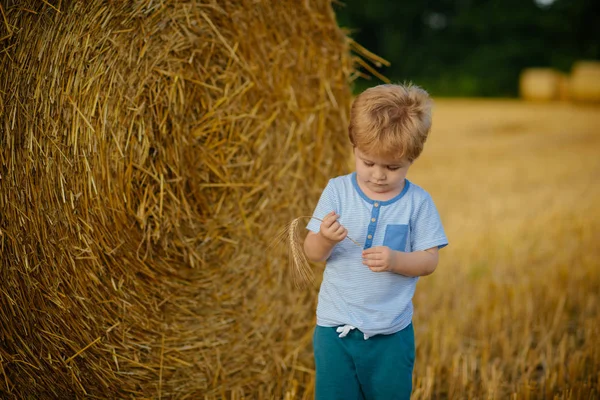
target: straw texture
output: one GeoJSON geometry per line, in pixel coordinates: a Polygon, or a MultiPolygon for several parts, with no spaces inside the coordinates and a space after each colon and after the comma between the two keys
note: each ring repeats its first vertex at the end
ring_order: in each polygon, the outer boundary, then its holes
{"type": "MultiPolygon", "coordinates": [[[[1,2],[0,41],[0,389],[1,397],[94,398],[300,398],[313,384],[309,347],[316,290],[292,291],[286,256],[265,251],[279,229],[298,215],[310,213],[328,176],[342,172],[345,166],[347,108],[351,96],[348,83],[357,75],[351,42],[337,26],[329,1],[80,1],[20,1],[1,2]]],[[[378,59],[354,44],[354,49],[377,64],[378,59]]]]}

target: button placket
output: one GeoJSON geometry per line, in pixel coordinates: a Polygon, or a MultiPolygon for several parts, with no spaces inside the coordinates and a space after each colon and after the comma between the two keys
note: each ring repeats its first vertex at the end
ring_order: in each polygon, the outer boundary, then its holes
{"type": "Polygon", "coordinates": [[[371,211],[371,217],[367,233],[367,239],[365,242],[365,249],[372,247],[372,243],[376,230],[378,217],[380,209],[380,205],[379,202],[375,202],[371,211]]]}

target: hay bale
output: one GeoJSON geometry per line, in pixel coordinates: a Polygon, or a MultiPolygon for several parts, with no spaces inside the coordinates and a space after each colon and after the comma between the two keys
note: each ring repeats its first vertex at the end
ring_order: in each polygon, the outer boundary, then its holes
{"type": "Polygon", "coordinates": [[[596,102],[600,101],[600,61],[579,61],[573,65],[572,69],[569,89],[571,98],[576,101],[587,102],[596,102]]]}
{"type": "Polygon", "coordinates": [[[563,101],[568,101],[570,98],[569,90],[570,86],[570,76],[564,73],[560,72],[558,74],[559,78],[558,85],[558,100],[563,101]]]}
{"type": "Polygon", "coordinates": [[[519,82],[520,94],[523,99],[533,101],[552,101],[558,99],[560,94],[560,82],[561,78],[558,72],[549,68],[529,68],[522,71],[519,82]]]}
{"type": "Polygon", "coordinates": [[[316,291],[291,291],[284,254],[276,256],[265,251],[274,234],[294,216],[310,213],[327,178],[345,169],[346,117],[351,94],[347,83],[356,73],[347,38],[337,27],[329,0],[301,2],[295,0],[198,2],[116,1],[18,1],[6,2],[1,11],[0,102],[0,252],[2,290],[0,294],[0,390],[8,396],[65,398],[96,397],[282,398],[312,387],[311,333],[316,291]]]}

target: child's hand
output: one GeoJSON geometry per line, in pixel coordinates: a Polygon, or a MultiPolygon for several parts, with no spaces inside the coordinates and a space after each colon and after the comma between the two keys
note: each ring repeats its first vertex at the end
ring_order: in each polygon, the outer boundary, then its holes
{"type": "Polygon", "coordinates": [[[377,246],[365,250],[362,252],[363,264],[369,267],[370,270],[374,272],[380,272],[389,271],[393,272],[393,267],[395,264],[396,254],[398,253],[385,246],[377,246]]]}
{"type": "Polygon", "coordinates": [[[340,217],[333,211],[325,216],[320,226],[320,233],[324,238],[333,243],[337,243],[343,240],[347,235],[347,230],[336,220],[340,217]]]}

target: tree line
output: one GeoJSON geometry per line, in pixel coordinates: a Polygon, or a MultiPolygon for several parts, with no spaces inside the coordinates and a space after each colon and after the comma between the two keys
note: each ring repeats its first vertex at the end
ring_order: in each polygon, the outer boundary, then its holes
{"type": "MultiPolygon", "coordinates": [[[[528,67],[549,67],[568,72],[576,59],[600,59],[600,1],[593,0],[394,0],[346,0],[342,3],[335,3],[334,7],[339,25],[349,31],[350,36],[363,46],[390,62],[390,67],[383,67],[378,71],[393,81],[412,81],[425,87],[433,94],[439,96],[514,96],[518,94],[518,78],[521,71],[528,67]]],[[[359,79],[356,83],[356,90],[382,82],[375,77],[370,80],[359,79]]]]}

